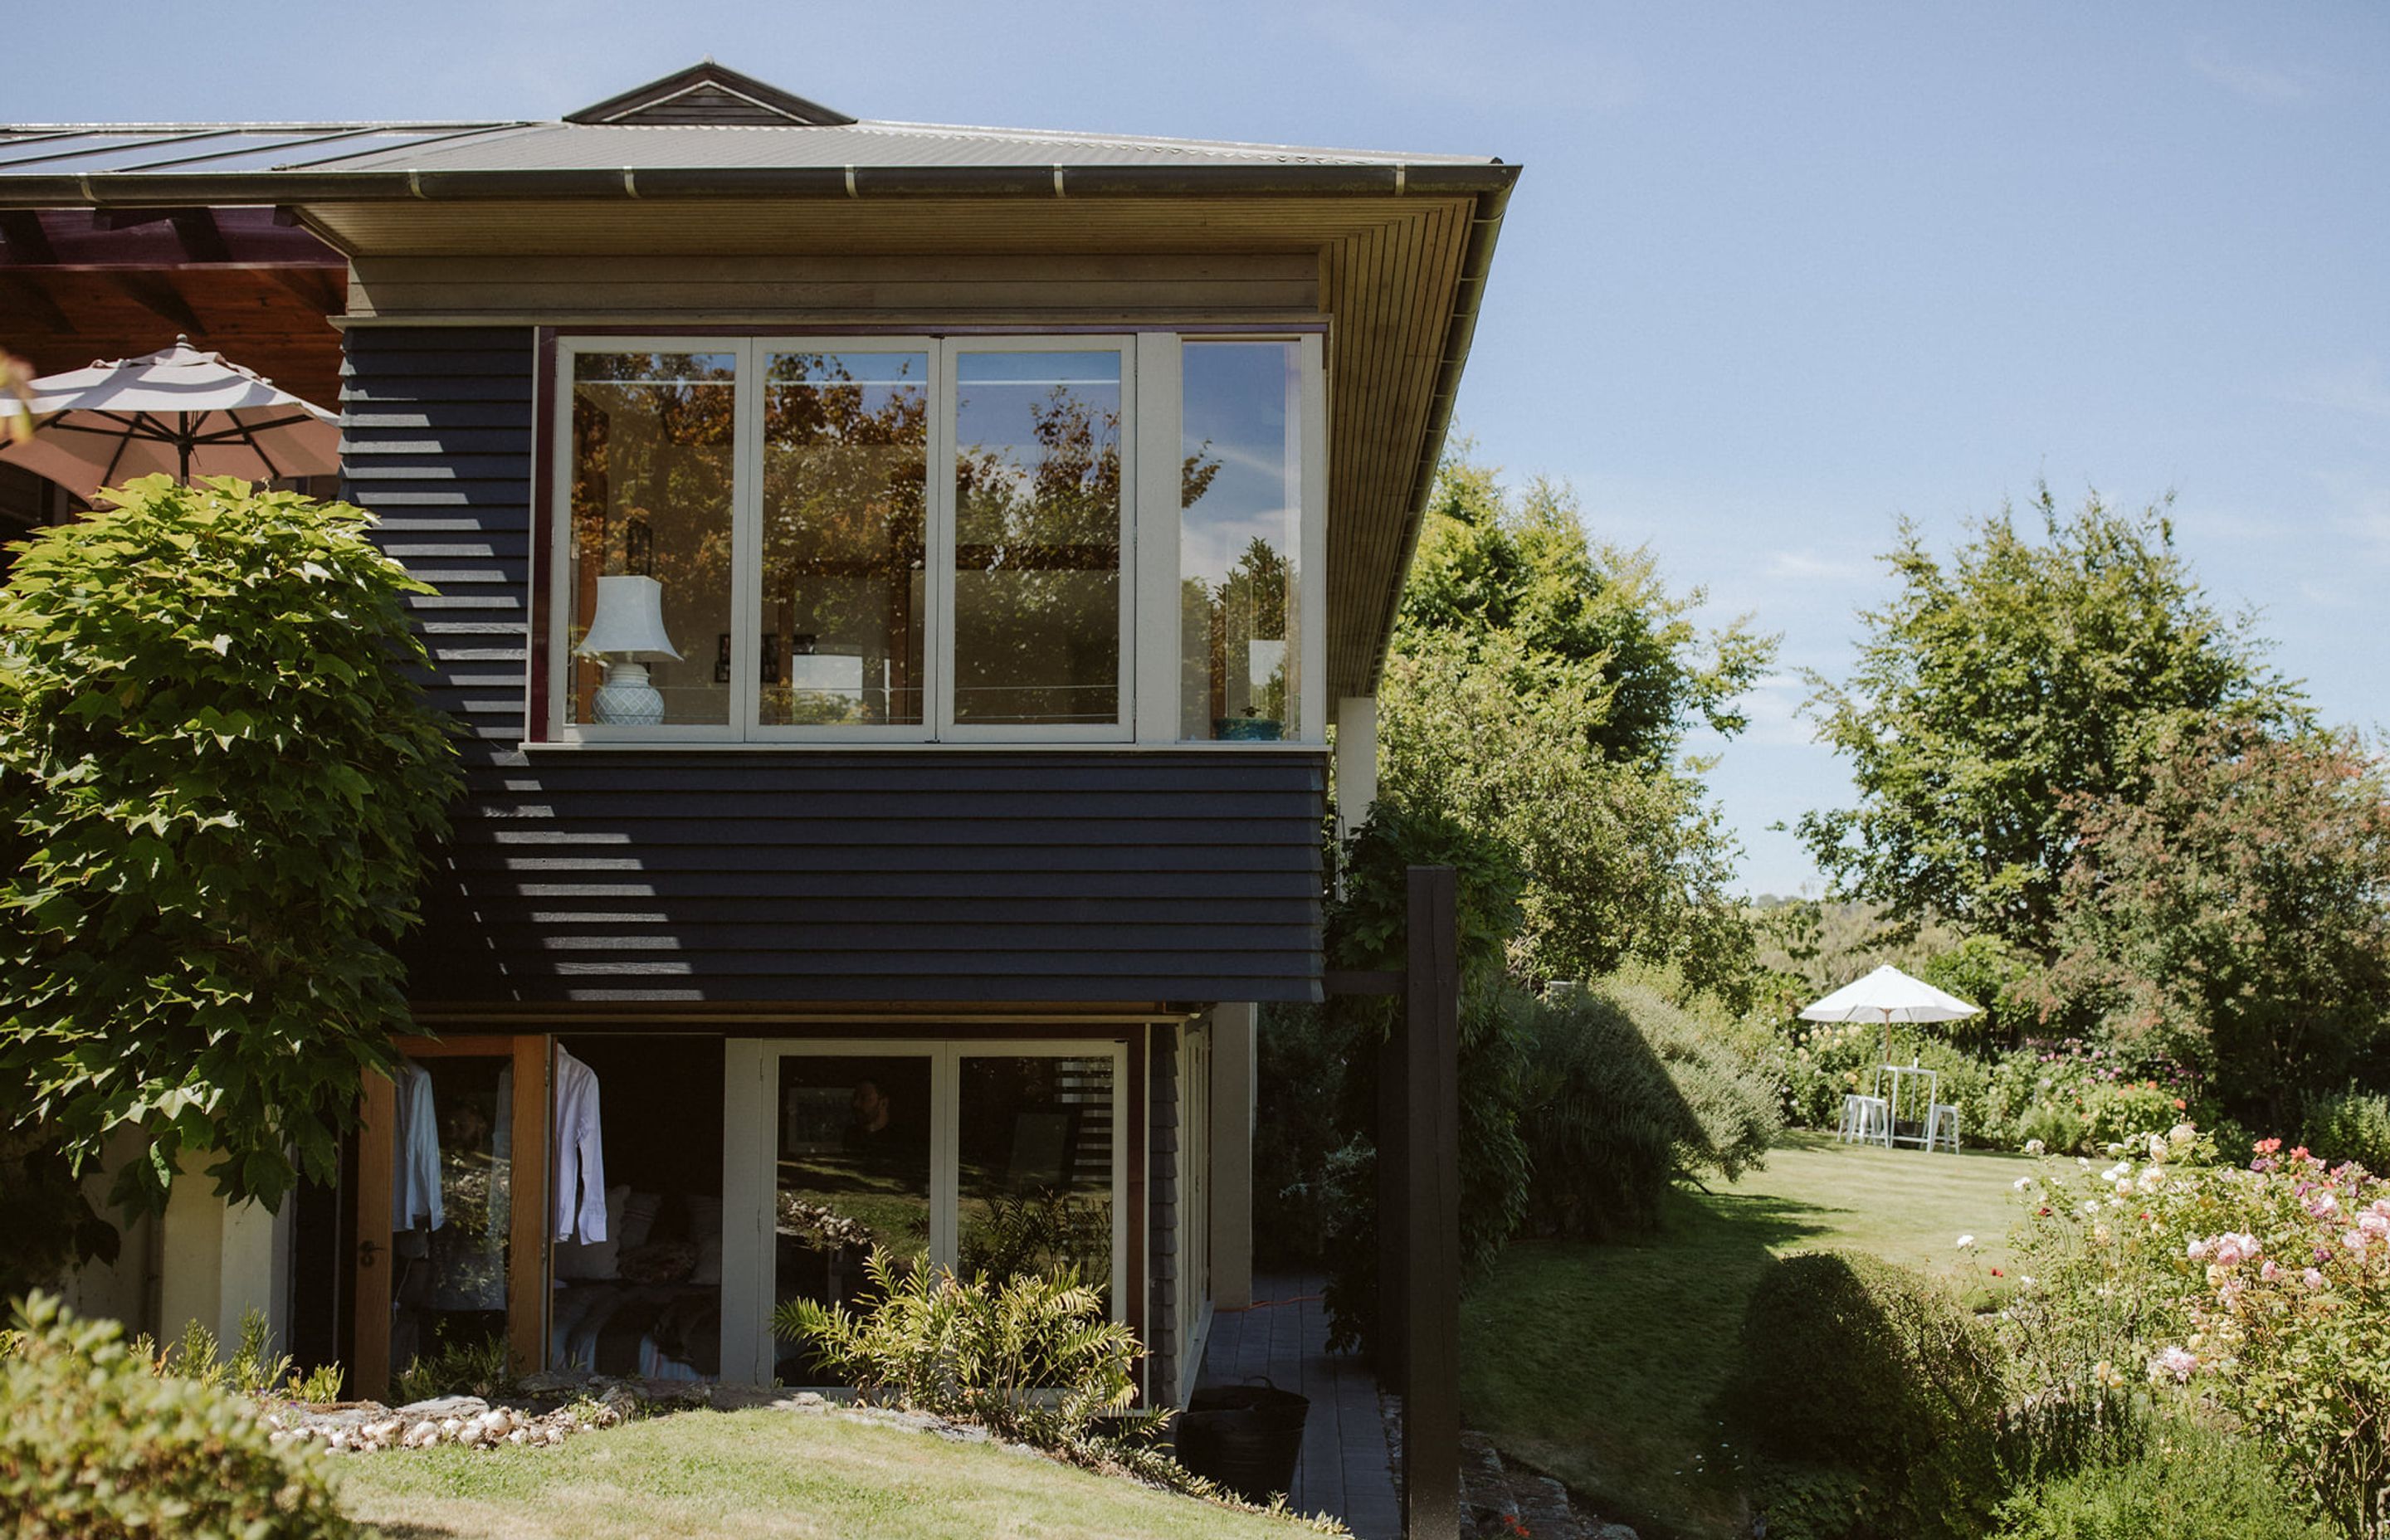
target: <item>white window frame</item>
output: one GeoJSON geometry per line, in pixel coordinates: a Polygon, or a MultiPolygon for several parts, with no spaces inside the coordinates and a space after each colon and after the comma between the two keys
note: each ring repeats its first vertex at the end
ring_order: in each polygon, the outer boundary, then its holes
{"type": "Polygon", "coordinates": [[[1329,447],[1325,338],[1317,331],[1292,333],[1258,328],[1249,332],[879,334],[573,334],[557,338],[549,508],[554,535],[546,557],[543,625],[548,641],[547,737],[526,747],[741,748],[803,745],[863,748],[1112,744],[1230,753],[1325,745],[1327,738],[1326,648],[1329,447]],[[953,721],[954,670],[956,355],[989,352],[1117,352],[1122,355],[1122,505],[1118,716],[1112,723],[962,726],[953,721]],[[764,595],[761,554],[764,359],[792,352],[926,353],[930,379],[922,723],[846,726],[761,724],[757,672],[764,595]],[[733,474],[730,700],[727,723],[637,726],[565,722],[573,664],[569,645],[573,359],[582,353],[724,353],[736,356],[737,423],[733,474]],[[1179,736],[1179,467],[1183,424],[1181,351],[1188,342],[1293,341],[1302,360],[1302,504],[1298,522],[1298,734],[1282,740],[1224,741],[1179,736]]]}
{"type": "Polygon", "coordinates": [[[960,356],[973,353],[1119,353],[1121,409],[1119,536],[1122,564],[1118,580],[1116,628],[1117,699],[1112,722],[969,725],[957,723],[954,712],[957,666],[950,662],[939,674],[938,740],[965,743],[1125,741],[1133,738],[1138,645],[1137,620],[1137,533],[1142,498],[1137,476],[1139,416],[1137,409],[1137,339],[1131,335],[970,336],[943,340],[932,437],[932,476],[942,482],[933,492],[933,558],[938,596],[931,612],[946,639],[941,654],[950,659],[957,655],[956,634],[957,434],[960,356]]]}
{"type": "Polygon", "coordinates": [[[1140,657],[1150,651],[1157,661],[1139,678],[1139,740],[1238,752],[1253,747],[1323,746],[1326,740],[1327,511],[1330,465],[1325,337],[1317,331],[1297,333],[1257,331],[1169,334],[1166,412],[1148,414],[1168,419],[1147,426],[1149,456],[1159,464],[1155,484],[1145,485],[1140,528],[1153,550],[1169,552],[1151,585],[1139,571],[1147,619],[1140,635],[1140,657]],[[1297,619],[1295,690],[1300,729],[1294,737],[1275,742],[1188,738],[1180,735],[1180,624],[1181,489],[1178,478],[1184,442],[1183,349],[1191,346],[1258,342],[1294,343],[1297,349],[1300,387],[1298,440],[1302,502],[1297,513],[1297,619]]]}
{"type": "Polygon", "coordinates": [[[547,634],[551,657],[548,719],[553,736],[560,741],[610,744],[743,742],[754,696],[754,637],[741,625],[737,552],[757,534],[746,488],[755,484],[748,473],[744,434],[734,430],[731,528],[734,553],[730,598],[732,642],[730,698],[726,723],[639,726],[565,721],[574,663],[570,648],[572,456],[573,358],[583,354],[660,353],[731,354],[735,359],[734,384],[739,413],[749,393],[752,355],[743,338],[647,335],[559,339],[557,355],[552,510],[555,536],[549,560],[547,634]],[[742,717],[742,696],[749,705],[742,717]]]}
{"type": "MultiPolygon", "coordinates": [[[[926,372],[920,385],[929,399],[930,430],[924,454],[929,484],[925,488],[923,657],[919,688],[923,715],[919,723],[852,725],[765,725],[760,721],[759,660],[751,660],[742,675],[751,699],[745,741],[756,743],[919,743],[934,741],[939,729],[938,702],[941,682],[949,666],[936,608],[938,531],[939,398],[936,383],[942,369],[938,340],[928,336],[876,335],[862,337],[756,337],[752,364],[753,388],[742,400],[739,432],[743,453],[752,449],[752,497],[753,533],[744,550],[753,554],[742,563],[734,553],[733,571],[739,573],[741,636],[752,650],[762,633],[764,565],[761,549],[765,407],[768,381],[766,361],[777,354],[803,353],[919,353],[926,372]]],[[[739,670],[735,638],[733,669],[739,670]]]]}
{"type": "Polygon", "coordinates": [[[969,1057],[1105,1059],[1111,1064],[1111,1319],[1128,1320],[1129,1162],[1130,1097],[1125,1039],[1086,1039],[855,1038],[732,1039],[726,1043],[721,1376],[727,1382],[771,1383],[778,1358],[770,1322],[777,1293],[776,1229],[780,1061],[783,1058],[882,1057],[925,1059],[931,1066],[930,1258],[932,1266],[954,1268],[959,1245],[959,1064],[969,1057]]]}

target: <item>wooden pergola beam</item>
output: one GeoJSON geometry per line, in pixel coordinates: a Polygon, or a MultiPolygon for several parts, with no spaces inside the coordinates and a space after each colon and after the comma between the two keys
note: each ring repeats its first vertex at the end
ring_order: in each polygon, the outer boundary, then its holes
{"type": "Polygon", "coordinates": [[[72,318],[40,285],[21,274],[0,267],[0,310],[22,311],[37,323],[39,330],[64,335],[76,335],[79,330],[72,318]]]}
{"type": "Polygon", "coordinates": [[[197,337],[208,329],[173,282],[160,275],[135,270],[110,270],[105,275],[109,285],[136,304],[175,326],[185,335],[197,337]]]}
{"type": "Polygon", "coordinates": [[[43,225],[38,210],[0,210],[0,240],[6,240],[8,263],[32,265],[53,264],[57,260],[56,251],[43,225]]]}

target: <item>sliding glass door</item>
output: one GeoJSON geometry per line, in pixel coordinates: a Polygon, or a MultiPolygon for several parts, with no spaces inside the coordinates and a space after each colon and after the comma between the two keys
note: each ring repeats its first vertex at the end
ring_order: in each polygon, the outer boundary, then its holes
{"type": "Polygon", "coordinates": [[[772,1338],[770,1315],[791,1299],[854,1307],[868,1288],[863,1264],[876,1246],[905,1266],[920,1259],[970,1276],[1076,1267],[1122,1317],[1125,1285],[1125,1123],[1116,1101],[1125,1075],[1125,1046],[1117,1042],[820,1041],[731,1042],[726,1060],[724,1375],[803,1386],[833,1383],[803,1345],[772,1338]]]}

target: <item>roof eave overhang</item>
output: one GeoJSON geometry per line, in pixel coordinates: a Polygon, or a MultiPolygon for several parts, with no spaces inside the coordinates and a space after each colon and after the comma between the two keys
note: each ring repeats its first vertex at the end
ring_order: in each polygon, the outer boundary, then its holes
{"type": "Polygon", "coordinates": [[[313,171],[220,173],[115,173],[0,177],[0,208],[276,205],[419,199],[790,198],[1027,198],[1336,196],[1479,196],[1506,194],[1520,168],[1495,162],[1428,163],[1094,166],[1061,163],[958,167],[777,167],[313,171]]]}
{"type": "Polygon", "coordinates": [[[1470,233],[1452,306],[1446,315],[1428,418],[1408,479],[1397,560],[1376,606],[1375,642],[1366,672],[1335,681],[1342,689],[1373,694],[1392,636],[1401,588],[1418,541],[1473,337],[1486,278],[1508,202],[1521,168],[1497,161],[1365,164],[1242,164],[1138,167],[1035,165],[916,168],[863,167],[294,172],[212,175],[153,173],[0,177],[0,208],[276,205],[304,212],[308,204],[462,200],[778,199],[850,200],[957,199],[1240,199],[1407,196],[1473,199],[1470,233]]]}

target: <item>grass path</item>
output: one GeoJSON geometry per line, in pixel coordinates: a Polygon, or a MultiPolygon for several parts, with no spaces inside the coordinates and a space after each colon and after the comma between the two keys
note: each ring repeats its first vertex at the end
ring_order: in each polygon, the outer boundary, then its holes
{"type": "Polygon", "coordinates": [[[338,1469],[342,1509],[392,1540],[813,1540],[816,1537],[885,1535],[919,1540],[986,1540],[991,1537],[1084,1540],[1148,1535],[1157,1540],[1289,1540],[1304,1531],[1292,1521],[1243,1513],[999,1449],[823,1416],[765,1409],[733,1413],[689,1412],[574,1438],[555,1450],[439,1448],[347,1457],[338,1469]]]}
{"type": "Polygon", "coordinates": [[[1795,1135],[1739,1183],[1672,1194],[1663,1231],[1620,1243],[1525,1242],[1508,1249],[1493,1277],[1463,1304],[1463,1415],[1502,1447],[1587,1493],[1602,1517],[1633,1524],[1648,1540],[1746,1533],[1738,1472],[1715,1469],[1724,1453],[1712,1403],[1729,1370],[1744,1303],[1769,1259],[1785,1251],[1839,1247],[1864,1251],[1947,1277],[1965,1292],[1981,1292],[1993,1266],[2011,1272],[2004,1238],[2012,1220],[2010,1184],[2032,1166],[2025,1158],[1976,1151],[1958,1156],[1841,1146],[1826,1136],[1795,1135]],[[1953,1245],[1962,1233],[1979,1238],[1972,1261],[1953,1245]]]}

